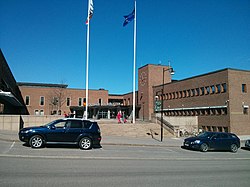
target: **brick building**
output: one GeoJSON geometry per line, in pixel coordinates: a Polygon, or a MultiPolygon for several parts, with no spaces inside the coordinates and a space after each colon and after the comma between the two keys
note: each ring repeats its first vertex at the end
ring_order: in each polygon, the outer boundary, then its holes
{"type": "MultiPolygon", "coordinates": [[[[250,97],[248,88],[250,87],[250,71],[231,69],[224,69],[202,75],[201,75],[178,81],[175,81],[155,86],[153,88],[154,95],[156,100],[163,102],[163,112],[164,116],[180,117],[181,116],[198,116],[198,128],[208,131],[218,131],[233,132],[239,134],[250,134],[250,117],[249,113],[250,97]]],[[[162,110],[158,108],[155,113],[162,111],[162,110]]]]}
{"type": "MultiPolygon", "coordinates": [[[[151,120],[161,113],[165,119],[190,118],[195,117],[199,128],[209,131],[223,131],[234,132],[238,134],[250,134],[250,116],[249,112],[250,98],[249,90],[250,84],[250,71],[231,69],[225,69],[177,81],[172,80],[172,68],[168,66],[148,64],[138,69],[138,90],[136,93],[136,118],[142,120],[151,120]]],[[[85,110],[86,92],[84,89],[73,89],[64,84],[25,83],[16,83],[4,57],[1,51],[1,72],[0,76],[1,80],[0,109],[0,113],[16,114],[45,115],[49,115],[69,113],[74,113],[76,117],[82,117],[85,110]],[[11,93],[12,97],[6,97],[7,92],[11,93]]],[[[115,94],[111,94],[105,89],[89,90],[89,112],[88,117],[97,119],[102,118],[115,118],[118,111],[123,111],[128,116],[132,114],[133,93],[129,93],[119,95],[115,94]]]]}
{"type": "MultiPolygon", "coordinates": [[[[68,88],[68,85],[62,84],[55,84],[33,83],[23,83],[19,82],[18,85],[21,92],[27,108],[31,115],[62,115],[65,113],[75,114],[76,117],[82,117],[84,113],[86,104],[86,89],[76,89],[68,88]]],[[[89,90],[88,118],[115,118],[117,114],[120,110],[125,112],[127,116],[132,112],[132,108],[131,104],[132,98],[132,93],[122,95],[118,95],[110,94],[109,96],[108,90],[102,89],[97,90],[89,90]]]]}

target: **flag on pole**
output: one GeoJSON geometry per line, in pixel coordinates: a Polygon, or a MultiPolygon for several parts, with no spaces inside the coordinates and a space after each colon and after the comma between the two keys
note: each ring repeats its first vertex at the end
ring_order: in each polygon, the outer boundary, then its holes
{"type": "Polygon", "coordinates": [[[135,111],[136,109],[135,94],[136,96],[135,91],[135,81],[136,83],[135,79],[136,63],[136,13],[137,15],[136,8],[136,0],[135,0],[134,9],[129,15],[123,17],[126,19],[124,20],[123,27],[127,25],[129,23],[134,20],[134,55],[133,76],[133,112],[132,110],[133,114],[132,121],[133,119],[133,124],[135,124],[135,117],[136,119],[135,111]]]}
{"type": "Polygon", "coordinates": [[[88,15],[86,22],[86,24],[87,26],[89,22],[93,15],[94,8],[93,4],[93,0],[89,0],[89,4],[88,15]]]}
{"type": "Polygon", "coordinates": [[[125,20],[124,21],[123,26],[125,26],[129,23],[134,20],[135,16],[135,10],[134,8],[133,12],[126,16],[124,16],[125,20]]]}
{"type": "Polygon", "coordinates": [[[89,24],[91,17],[92,19],[94,7],[93,6],[93,0],[89,0],[88,3],[88,12],[86,24],[87,26],[87,42],[86,42],[87,44],[86,51],[87,49],[86,54],[86,104],[84,113],[83,118],[88,119],[88,73],[89,71],[88,72],[89,67],[88,69],[89,63],[89,36],[90,24],[89,24]]]}

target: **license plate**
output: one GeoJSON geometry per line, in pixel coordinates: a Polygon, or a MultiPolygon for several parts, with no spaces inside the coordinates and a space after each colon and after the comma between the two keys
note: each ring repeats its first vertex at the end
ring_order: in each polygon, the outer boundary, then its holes
{"type": "Polygon", "coordinates": [[[183,144],[186,146],[189,146],[189,144],[187,143],[183,144]]]}

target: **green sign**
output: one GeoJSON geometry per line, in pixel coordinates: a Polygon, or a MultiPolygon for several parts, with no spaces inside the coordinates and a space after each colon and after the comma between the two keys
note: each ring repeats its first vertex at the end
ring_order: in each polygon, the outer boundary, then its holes
{"type": "Polygon", "coordinates": [[[156,102],[155,100],[155,111],[160,111],[161,109],[161,101],[157,100],[156,102]]]}

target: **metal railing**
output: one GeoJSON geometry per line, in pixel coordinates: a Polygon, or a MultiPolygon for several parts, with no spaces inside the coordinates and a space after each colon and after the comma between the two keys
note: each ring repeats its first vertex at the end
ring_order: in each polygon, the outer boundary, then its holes
{"type": "MultiPolygon", "coordinates": [[[[167,130],[172,134],[175,135],[175,127],[163,118],[163,128],[167,130]]],[[[161,117],[156,116],[157,122],[161,123],[161,117]]]]}

